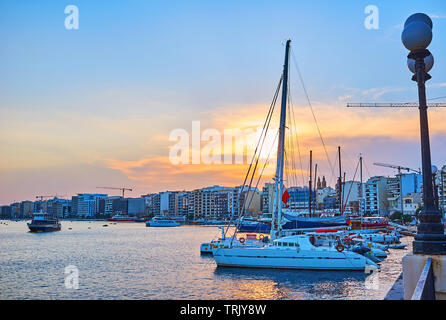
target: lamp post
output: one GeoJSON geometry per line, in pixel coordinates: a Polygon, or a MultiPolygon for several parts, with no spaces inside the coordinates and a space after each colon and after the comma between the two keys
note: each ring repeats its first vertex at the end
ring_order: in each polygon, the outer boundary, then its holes
{"type": "Polygon", "coordinates": [[[406,20],[402,34],[402,40],[403,44],[410,52],[408,56],[408,67],[414,74],[412,78],[418,85],[420,124],[421,146],[423,185],[423,199],[424,205],[419,217],[420,222],[413,244],[413,254],[423,254],[446,255],[446,237],[441,219],[441,214],[435,203],[433,185],[428,123],[425,82],[432,77],[428,74],[433,65],[433,57],[427,48],[432,40],[432,21],[428,16],[422,13],[417,13],[412,15],[406,20]]]}

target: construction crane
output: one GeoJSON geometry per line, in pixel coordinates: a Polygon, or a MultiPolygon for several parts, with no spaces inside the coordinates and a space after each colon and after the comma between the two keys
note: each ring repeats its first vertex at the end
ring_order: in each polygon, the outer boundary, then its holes
{"type": "MultiPolygon", "coordinates": [[[[403,108],[414,107],[418,108],[420,104],[416,103],[347,103],[347,107],[360,107],[364,108],[371,107],[382,107],[399,108],[403,108]]],[[[437,108],[442,107],[446,107],[446,103],[429,103],[428,102],[427,107],[432,107],[437,108]]]]}
{"type": "Polygon", "coordinates": [[[40,197],[40,201],[43,201],[44,198],[54,198],[66,196],[67,195],[59,195],[55,194],[57,195],[46,196],[40,195],[36,196],[36,199],[39,199],[40,197]]]}
{"type": "Polygon", "coordinates": [[[132,191],[132,189],[130,188],[124,188],[108,187],[95,187],[98,188],[105,189],[120,190],[122,191],[122,195],[123,199],[125,195],[125,191],[132,191]]]}
{"type": "Polygon", "coordinates": [[[411,171],[419,174],[421,173],[420,170],[417,170],[406,167],[402,167],[402,166],[388,164],[382,163],[376,163],[375,161],[374,165],[378,166],[387,167],[395,169],[397,169],[399,174],[401,173],[401,170],[406,170],[407,172],[411,172],[411,171]]]}
{"type": "Polygon", "coordinates": [[[420,174],[421,173],[420,170],[411,169],[411,168],[388,164],[382,163],[376,163],[375,161],[374,165],[379,166],[392,168],[398,170],[399,179],[400,199],[401,213],[404,214],[403,198],[402,183],[402,177],[401,170],[405,170],[408,172],[412,171],[413,172],[420,174]]]}

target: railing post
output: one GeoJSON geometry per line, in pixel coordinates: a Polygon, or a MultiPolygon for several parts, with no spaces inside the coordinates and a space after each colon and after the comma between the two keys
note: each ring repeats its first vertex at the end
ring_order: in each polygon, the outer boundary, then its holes
{"type": "Polygon", "coordinates": [[[433,271],[432,258],[428,258],[419,279],[411,300],[435,300],[435,293],[434,280],[433,271]]]}

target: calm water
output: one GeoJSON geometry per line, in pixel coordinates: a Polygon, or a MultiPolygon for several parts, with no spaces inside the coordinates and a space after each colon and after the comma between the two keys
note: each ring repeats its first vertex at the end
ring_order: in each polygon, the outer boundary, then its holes
{"type": "MultiPolygon", "coordinates": [[[[391,254],[382,264],[377,288],[373,289],[366,285],[366,275],[361,272],[327,272],[217,268],[211,256],[200,256],[199,248],[201,243],[217,238],[221,232],[215,227],[184,226],[173,228],[148,228],[142,223],[120,223],[113,225],[103,222],[62,222],[62,231],[50,233],[29,233],[25,222],[0,221],[0,295],[0,299],[382,299],[401,272],[401,258],[410,250],[391,250],[391,254]],[[75,265],[79,271],[79,289],[65,289],[65,269],[68,265],[75,265]]],[[[409,243],[411,239],[403,237],[402,242],[409,243]]]]}

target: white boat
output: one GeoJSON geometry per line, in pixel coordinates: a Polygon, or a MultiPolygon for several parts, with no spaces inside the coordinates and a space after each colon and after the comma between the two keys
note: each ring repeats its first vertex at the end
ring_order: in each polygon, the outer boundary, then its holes
{"type": "Polygon", "coordinates": [[[133,222],[135,221],[135,217],[128,216],[126,215],[117,214],[112,217],[107,219],[107,221],[114,222],[133,222]]]}
{"type": "Polygon", "coordinates": [[[181,225],[182,224],[173,219],[164,218],[160,217],[154,217],[152,220],[146,221],[146,226],[149,227],[176,227],[181,225]]]}
{"type": "Polygon", "coordinates": [[[352,239],[357,239],[366,241],[374,243],[385,244],[396,244],[400,242],[399,238],[401,237],[395,233],[386,234],[380,233],[350,233],[348,236],[352,239]]]}
{"type": "Polygon", "coordinates": [[[264,244],[263,239],[263,235],[258,236],[254,234],[247,234],[245,239],[243,236],[239,238],[235,237],[229,237],[225,238],[225,231],[224,227],[219,227],[222,231],[222,237],[217,240],[213,240],[209,242],[202,243],[200,247],[200,253],[208,253],[212,254],[214,250],[219,248],[240,247],[260,247],[264,244]]]}
{"type": "Polygon", "coordinates": [[[287,109],[288,67],[288,62],[290,46],[290,40],[286,42],[285,62],[281,81],[282,91],[282,97],[279,132],[277,159],[275,179],[274,195],[275,195],[273,216],[270,237],[273,243],[263,245],[259,247],[240,247],[230,246],[226,248],[217,248],[212,251],[217,266],[224,267],[273,268],[319,270],[365,270],[369,267],[380,268],[377,264],[363,255],[345,249],[340,240],[335,244],[323,245],[311,244],[309,235],[301,235],[283,236],[282,223],[282,210],[285,205],[283,198],[284,192],[284,177],[285,129],[287,109]]]}
{"type": "Polygon", "coordinates": [[[368,267],[380,268],[377,264],[363,255],[331,246],[314,246],[310,241],[308,235],[297,235],[295,236],[285,237],[274,240],[271,244],[267,244],[260,248],[218,248],[213,251],[214,258],[218,266],[237,267],[271,268],[313,270],[364,270],[368,267]]]}

